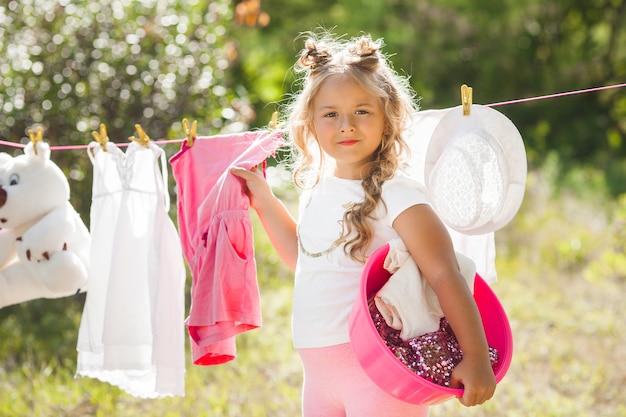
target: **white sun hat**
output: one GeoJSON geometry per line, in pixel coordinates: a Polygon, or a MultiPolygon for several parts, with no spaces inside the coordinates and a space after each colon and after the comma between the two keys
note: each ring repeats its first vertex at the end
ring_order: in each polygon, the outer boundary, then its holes
{"type": "Polygon", "coordinates": [[[451,108],[442,117],[434,130],[426,152],[424,168],[424,182],[432,207],[448,227],[467,235],[484,234],[500,229],[512,220],[521,205],[524,196],[527,172],[526,153],[521,135],[513,123],[501,113],[489,107],[478,105],[471,105],[468,116],[463,114],[463,106],[451,108]]]}

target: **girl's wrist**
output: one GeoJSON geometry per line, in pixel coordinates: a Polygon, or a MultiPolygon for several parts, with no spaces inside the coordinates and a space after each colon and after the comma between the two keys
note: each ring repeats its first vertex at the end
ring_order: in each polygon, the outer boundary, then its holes
{"type": "Polygon", "coordinates": [[[268,187],[268,191],[261,196],[259,196],[251,202],[252,207],[259,213],[267,210],[277,202],[277,198],[268,187]]]}
{"type": "Polygon", "coordinates": [[[489,361],[489,348],[486,344],[485,347],[478,347],[471,349],[464,349],[461,347],[463,354],[463,359],[478,360],[482,360],[489,361]]]}

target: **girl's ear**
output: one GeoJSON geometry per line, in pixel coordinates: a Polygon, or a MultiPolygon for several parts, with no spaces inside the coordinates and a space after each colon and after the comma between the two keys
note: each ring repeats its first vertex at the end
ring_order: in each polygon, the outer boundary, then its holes
{"type": "Polygon", "coordinates": [[[308,129],[309,137],[312,137],[318,144],[318,136],[315,128],[315,124],[313,118],[312,118],[307,122],[306,127],[307,131],[308,129]]]}
{"type": "Polygon", "coordinates": [[[390,140],[390,135],[391,137],[392,130],[388,122],[389,121],[385,122],[385,127],[382,134],[381,148],[385,148],[387,146],[387,142],[390,140]]]}
{"type": "Polygon", "coordinates": [[[385,125],[383,132],[383,135],[387,136],[391,135],[392,131],[392,129],[388,120],[387,122],[386,120],[385,125]]]}

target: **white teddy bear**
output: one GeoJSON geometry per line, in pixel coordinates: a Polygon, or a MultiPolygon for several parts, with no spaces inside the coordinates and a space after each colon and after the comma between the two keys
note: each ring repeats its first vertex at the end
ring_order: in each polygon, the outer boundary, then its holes
{"type": "Polygon", "coordinates": [[[88,230],[69,201],[69,183],[60,168],[50,160],[50,146],[40,140],[42,134],[38,131],[38,140],[33,140],[24,148],[24,155],[13,157],[5,153],[0,153],[0,308],[38,298],[59,298],[85,291],[88,279],[88,267],[91,238],[88,230]]]}

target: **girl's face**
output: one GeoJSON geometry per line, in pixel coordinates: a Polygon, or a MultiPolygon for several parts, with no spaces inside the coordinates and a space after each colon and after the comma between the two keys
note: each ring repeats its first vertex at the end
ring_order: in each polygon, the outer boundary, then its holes
{"type": "Polygon", "coordinates": [[[336,161],[335,176],[348,179],[361,179],[361,170],[381,143],[385,126],[384,114],[378,98],[367,92],[352,79],[341,75],[334,75],[327,79],[320,88],[313,100],[313,127],[316,138],[321,148],[325,153],[336,161]]]}

